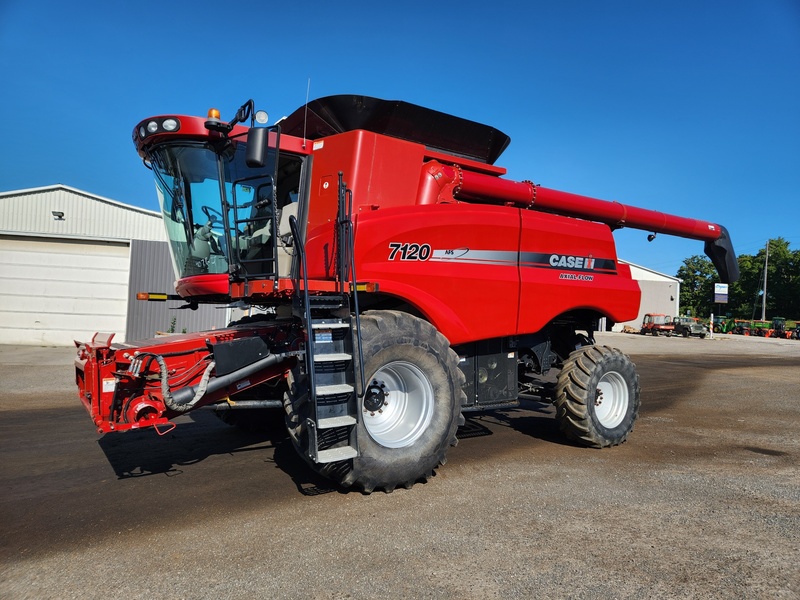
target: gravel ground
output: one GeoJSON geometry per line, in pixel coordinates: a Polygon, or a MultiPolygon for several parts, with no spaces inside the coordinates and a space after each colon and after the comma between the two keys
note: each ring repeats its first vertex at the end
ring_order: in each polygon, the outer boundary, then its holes
{"type": "Polygon", "coordinates": [[[584,598],[800,598],[800,399],[797,392],[800,361],[800,342],[724,336],[703,340],[599,333],[598,343],[619,347],[632,356],[641,375],[643,404],[640,418],[627,444],[600,452],[573,446],[559,437],[551,406],[525,400],[520,408],[469,419],[448,461],[429,482],[389,494],[365,495],[334,490],[304,467],[281,430],[246,435],[221,424],[206,410],[181,417],[179,427],[162,438],[149,431],[98,437],[73,390],[72,349],[0,347],[0,453],[0,597],[5,598],[364,598],[502,598],[515,597],[584,598]]]}

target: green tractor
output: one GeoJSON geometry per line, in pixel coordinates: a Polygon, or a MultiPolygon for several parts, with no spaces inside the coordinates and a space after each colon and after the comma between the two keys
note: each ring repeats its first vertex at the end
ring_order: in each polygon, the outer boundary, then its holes
{"type": "Polygon", "coordinates": [[[725,329],[726,324],[730,317],[720,315],[716,315],[713,319],[713,324],[712,329],[714,333],[728,333],[725,329]]]}
{"type": "Polygon", "coordinates": [[[750,335],[754,336],[765,337],[770,337],[770,333],[772,329],[772,322],[764,320],[752,320],[750,327],[750,335]]]}
{"type": "Polygon", "coordinates": [[[749,336],[751,329],[751,325],[750,321],[738,319],[730,318],[725,321],[725,322],[721,330],[722,333],[726,333],[749,336]]]}
{"type": "Polygon", "coordinates": [[[792,328],[792,322],[787,323],[787,319],[784,317],[773,317],[771,329],[769,331],[769,337],[784,339],[796,339],[798,328],[796,323],[794,323],[794,328],[792,328]]]}

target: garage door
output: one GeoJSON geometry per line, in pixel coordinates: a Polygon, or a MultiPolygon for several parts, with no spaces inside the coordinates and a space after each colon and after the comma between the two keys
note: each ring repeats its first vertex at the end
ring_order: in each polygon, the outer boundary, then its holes
{"type": "Polygon", "coordinates": [[[72,340],[87,340],[97,331],[116,333],[119,340],[124,339],[126,321],[129,260],[129,246],[124,243],[73,241],[54,241],[38,238],[0,237],[0,343],[30,345],[72,345],[72,340]]]}

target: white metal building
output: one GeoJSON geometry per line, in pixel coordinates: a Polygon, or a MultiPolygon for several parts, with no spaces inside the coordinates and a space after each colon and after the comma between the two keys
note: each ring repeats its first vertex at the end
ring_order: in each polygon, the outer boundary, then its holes
{"type": "Polygon", "coordinates": [[[131,239],[166,240],[160,213],[131,206],[59,184],[51,186],[0,193],[0,344],[51,345],[70,345],[74,339],[86,340],[96,331],[116,332],[118,340],[124,340],[127,314],[131,239]]]}
{"type": "Polygon", "coordinates": [[[642,293],[641,298],[639,314],[635,320],[614,324],[613,331],[622,331],[626,325],[640,329],[644,315],[648,313],[665,314],[673,317],[678,315],[679,308],[680,286],[681,280],[677,278],[619,259],[630,266],[632,278],[638,281],[642,293]]]}

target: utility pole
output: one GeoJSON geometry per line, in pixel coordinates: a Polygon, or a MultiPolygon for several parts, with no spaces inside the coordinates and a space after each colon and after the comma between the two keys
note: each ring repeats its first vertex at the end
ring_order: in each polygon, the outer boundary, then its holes
{"type": "Polygon", "coordinates": [[[763,281],[762,311],[761,316],[762,321],[766,320],[765,317],[765,309],[767,297],[767,270],[769,251],[769,239],[766,244],[765,263],[763,281]]]}

